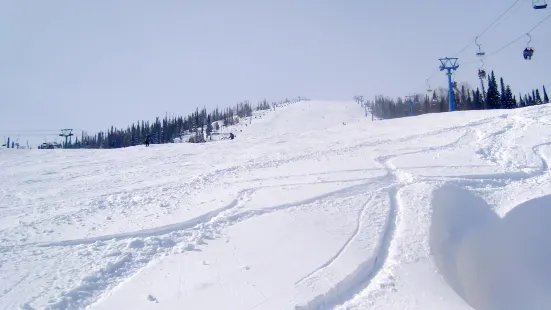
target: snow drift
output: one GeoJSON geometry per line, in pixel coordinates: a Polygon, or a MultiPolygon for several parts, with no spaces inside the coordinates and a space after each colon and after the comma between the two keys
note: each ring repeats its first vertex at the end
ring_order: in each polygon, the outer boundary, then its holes
{"type": "Polygon", "coordinates": [[[551,260],[551,234],[549,234],[549,224],[551,220],[551,196],[546,196],[531,200],[516,207],[501,220],[485,201],[466,190],[451,187],[439,189],[435,194],[433,201],[433,212],[431,232],[431,245],[436,264],[446,280],[455,291],[475,309],[544,309],[551,304],[551,269],[547,266],[551,260]]]}

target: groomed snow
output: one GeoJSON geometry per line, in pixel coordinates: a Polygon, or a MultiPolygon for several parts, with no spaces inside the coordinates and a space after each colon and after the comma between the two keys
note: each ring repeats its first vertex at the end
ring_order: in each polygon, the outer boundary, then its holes
{"type": "Polygon", "coordinates": [[[231,129],[238,138],[202,144],[182,143],[108,150],[0,150],[0,309],[218,309],[233,310],[304,309],[475,310],[551,309],[551,170],[551,106],[545,105],[513,110],[453,112],[373,122],[355,102],[304,101],[257,113],[250,123],[248,119],[231,129]]]}

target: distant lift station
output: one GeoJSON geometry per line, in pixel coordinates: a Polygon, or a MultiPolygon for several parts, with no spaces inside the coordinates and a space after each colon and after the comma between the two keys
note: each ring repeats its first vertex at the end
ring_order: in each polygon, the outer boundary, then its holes
{"type": "Polygon", "coordinates": [[[536,9],[546,9],[547,7],[547,5],[546,0],[532,0],[533,8],[536,9]]]}

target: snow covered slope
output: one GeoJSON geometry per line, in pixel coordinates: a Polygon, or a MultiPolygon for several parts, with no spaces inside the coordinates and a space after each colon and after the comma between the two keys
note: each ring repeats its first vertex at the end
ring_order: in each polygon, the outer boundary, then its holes
{"type": "Polygon", "coordinates": [[[377,309],[468,310],[551,309],[551,175],[548,164],[551,157],[551,106],[545,105],[515,110],[457,112],[372,122],[354,102],[304,101],[276,109],[232,129],[238,138],[203,144],[173,144],[110,150],[0,150],[0,309],[243,309],[377,309]]]}

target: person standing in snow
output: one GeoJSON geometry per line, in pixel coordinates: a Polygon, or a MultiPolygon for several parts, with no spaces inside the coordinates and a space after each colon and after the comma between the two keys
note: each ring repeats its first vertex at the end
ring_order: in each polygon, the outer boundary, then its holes
{"type": "Polygon", "coordinates": [[[145,146],[148,147],[149,146],[149,142],[150,136],[148,135],[150,134],[146,135],[145,142],[145,146]]]}

